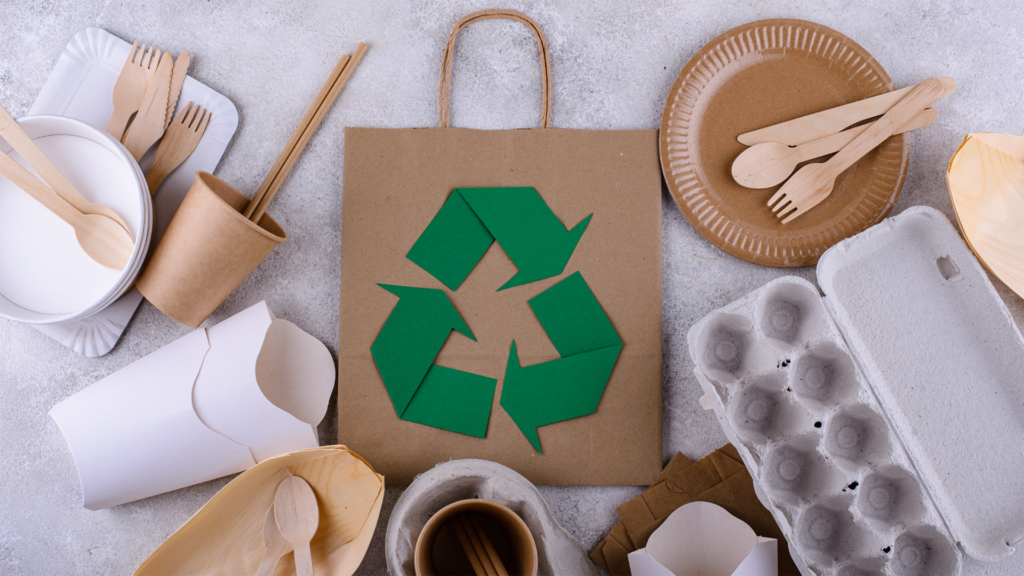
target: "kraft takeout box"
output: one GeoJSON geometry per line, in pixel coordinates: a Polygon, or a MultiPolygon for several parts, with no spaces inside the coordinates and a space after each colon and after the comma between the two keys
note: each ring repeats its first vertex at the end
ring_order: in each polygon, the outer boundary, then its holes
{"type": "Polygon", "coordinates": [[[777,540],[756,535],[752,528],[718,505],[708,502],[699,501],[687,504],[674,511],[650,537],[645,548],[634,551],[628,557],[632,576],[686,576],[697,574],[732,576],[778,576],[777,540]]]}
{"type": "Polygon", "coordinates": [[[319,446],[316,425],[323,419],[334,382],[334,362],[323,344],[288,321],[275,318],[263,301],[210,328],[198,330],[152,353],[57,404],[49,413],[59,426],[75,458],[86,508],[96,510],[129,502],[246,470],[259,462],[289,451],[319,446]]]}
{"type": "Polygon", "coordinates": [[[590,554],[591,558],[613,576],[630,575],[629,554],[637,549],[644,548],[652,534],[678,508],[695,501],[706,501],[720,506],[752,528],[757,534],[777,539],[782,546],[777,551],[778,562],[777,571],[781,576],[792,576],[799,573],[781,531],[772,515],[759,500],[750,474],[734,445],[726,444],[695,463],[681,453],[677,453],[646,491],[615,508],[620,520],[590,554]]]}
{"type": "Polygon", "coordinates": [[[833,574],[868,570],[899,574],[959,575],[965,554],[985,562],[1007,558],[1024,539],[1024,390],[1024,340],[982,267],[945,216],[932,208],[914,207],[832,247],[817,264],[818,288],[801,278],[782,277],[697,322],[688,333],[689,350],[703,391],[702,406],[712,409],[755,479],[759,498],[773,514],[789,542],[806,564],[804,574],[833,574]]]}
{"type": "Polygon", "coordinates": [[[174,320],[194,328],[198,327],[262,261],[279,244],[287,240],[287,235],[277,222],[265,213],[256,224],[241,214],[251,200],[226,182],[206,172],[196,172],[196,179],[136,282],[141,293],[156,307],[174,320]]]}

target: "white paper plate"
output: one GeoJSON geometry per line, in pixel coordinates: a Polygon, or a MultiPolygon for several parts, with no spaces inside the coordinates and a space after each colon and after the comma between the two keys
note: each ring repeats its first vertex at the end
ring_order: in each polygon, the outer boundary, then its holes
{"type": "MultiPolygon", "coordinates": [[[[103,130],[113,110],[112,89],[132,45],[98,28],[85,28],[73,37],[61,55],[31,109],[29,114],[53,114],[74,118],[103,130]]],[[[163,183],[153,198],[153,230],[151,244],[156,244],[191,186],[196,171],[214,172],[238,125],[238,112],[228,98],[190,77],[186,77],[177,104],[176,115],[190,100],[211,112],[212,118],[198,147],[163,183]]],[[[112,350],[143,298],[136,288],[131,288],[121,297],[95,314],[78,321],[56,324],[37,325],[33,327],[78,353],[88,356],[101,356],[112,350]]],[[[152,151],[140,160],[143,168],[152,164],[152,151]]]]}
{"type": "MultiPolygon", "coordinates": [[[[22,190],[4,178],[0,180],[0,316],[28,323],[52,323],[78,319],[108,305],[129,287],[138,273],[147,250],[152,229],[151,201],[138,169],[122,146],[106,134],[80,121],[56,116],[23,117],[18,122],[56,166],[88,201],[109,207],[123,219],[136,243],[131,259],[124,270],[113,270],[96,263],[81,248],[72,228],[22,190]]],[[[11,146],[3,141],[0,151],[11,152],[11,146]]],[[[11,157],[28,167],[18,154],[12,152],[11,157]]]]}

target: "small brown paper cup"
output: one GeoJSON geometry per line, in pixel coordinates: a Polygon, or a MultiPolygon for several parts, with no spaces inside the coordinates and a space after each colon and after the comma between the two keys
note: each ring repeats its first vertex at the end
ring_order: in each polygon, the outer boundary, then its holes
{"type": "Polygon", "coordinates": [[[472,499],[455,502],[439,510],[424,526],[417,539],[414,555],[414,567],[416,576],[443,576],[450,574],[473,573],[471,566],[452,524],[458,521],[456,517],[463,514],[471,514],[475,517],[490,539],[508,574],[536,576],[538,572],[538,554],[534,538],[523,520],[509,508],[489,500],[472,499]]]}
{"type": "Polygon", "coordinates": [[[286,232],[268,215],[262,216],[258,225],[245,218],[242,213],[250,199],[224,181],[206,172],[196,172],[196,179],[136,283],[139,290],[154,306],[176,321],[194,328],[198,327],[259,264],[276,246],[287,239],[286,232]]]}

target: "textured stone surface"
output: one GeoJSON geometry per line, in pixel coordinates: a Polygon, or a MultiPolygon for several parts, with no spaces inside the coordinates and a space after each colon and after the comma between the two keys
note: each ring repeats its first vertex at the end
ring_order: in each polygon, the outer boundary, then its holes
{"type": "MultiPolygon", "coordinates": [[[[343,126],[415,127],[436,125],[437,80],[443,47],[454,21],[472,11],[496,6],[483,0],[430,2],[355,0],[343,3],[310,0],[233,2],[95,0],[80,2],[0,0],[0,101],[16,118],[26,113],[68,40],[79,30],[92,25],[172,51],[191,50],[192,75],[230,97],[239,109],[241,125],[216,174],[246,191],[255,190],[339,55],[365,39],[372,47],[270,210],[291,236],[207,321],[210,326],[265,298],[278,316],[291,320],[337,351],[343,126]]],[[[538,21],[547,35],[552,59],[554,127],[589,129],[657,128],[668,90],[683,65],[705,42],[733,26],[767,17],[805,18],[833,27],[871,51],[900,86],[943,74],[957,78],[959,91],[937,104],[940,114],[935,124],[915,134],[908,180],[895,212],[922,203],[953,215],[942,171],[965,133],[983,131],[1024,134],[1018,94],[1024,67],[1021,55],[1024,4],[999,0],[974,2],[787,0],[779,2],[655,1],[633,3],[604,0],[581,2],[510,0],[499,5],[522,10],[538,21]]],[[[0,519],[0,574],[127,574],[230,479],[223,479],[100,512],[83,510],[75,466],[56,425],[45,414],[55,403],[189,331],[144,302],[115,350],[101,359],[82,358],[28,327],[0,320],[0,519]]],[[[685,346],[685,335],[692,322],[777,276],[791,272],[813,281],[813,269],[783,271],[746,264],[713,248],[690,228],[666,194],[664,198],[664,458],[679,451],[696,460],[725,441],[714,418],[698,407],[699,390],[685,346]]],[[[489,21],[473,25],[460,37],[454,74],[453,119],[456,126],[496,129],[537,126],[540,100],[536,47],[526,29],[509,22],[489,21]]],[[[590,549],[616,521],[614,507],[641,491],[636,487],[541,487],[560,523],[590,549]]],[[[402,489],[389,486],[376,536],[360,572],[384,573],[383,536],[386,520],[402,489]]],[[[1024,554],[1002,563],[991,566],[967,559],[964,574],[1024,574],[1024,554]]],[[[1024,318],[1024,302],[995,281],[1020,325],[1024,318]]],[[[325,442],[334,442],[337,412],[331,410],[319,430],[325,442]]]]}

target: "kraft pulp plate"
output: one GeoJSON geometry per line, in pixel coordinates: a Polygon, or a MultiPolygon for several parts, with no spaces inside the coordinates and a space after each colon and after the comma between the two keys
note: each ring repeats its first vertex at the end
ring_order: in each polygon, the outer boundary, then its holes
{"type": "Polygon", "coordinates": [[[813,266],[824,251],[841,240],[858,233],[886,218],[904,185],[909,159],[909,142],[904,135],[892,136],[837,178],[832,195],[803,216],[783,226],[766,205],[779,186],[757,190],[742,187],[731,178],[731,164],[746,147],[736,140],[740,134],[893,90],[895,86],[880,64],[858,44],[830,28],[801,20],[777,19],[752,22],[725,32],[705,46],[686,64],[670,91],[663,114],[660,135],[660,154],[665,179],[676,202],[691,224],[707,240],[733,256],[760,265],[779,267],[813,266]]]}

